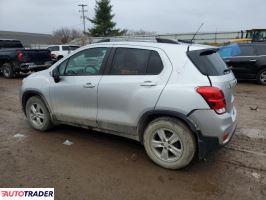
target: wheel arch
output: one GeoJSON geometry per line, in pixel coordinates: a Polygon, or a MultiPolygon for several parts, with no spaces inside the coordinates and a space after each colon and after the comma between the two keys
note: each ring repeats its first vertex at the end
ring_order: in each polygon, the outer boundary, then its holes
{"type": "Polygon", "coordinates": [[[143,114],[140,119],[138,123],[137,130],[140,142],[142,143],[143,141],[143,136],[145,129],[150,122],[157,118],[162,117],[170,117],[181,120],[181,121],[189,127],[195,137],[196,140],[198,140],[197,131],[197,129],[195,125],[189,120],[188,120],[186,115],[185,114],[174,111],[164,110],[151,110],[153,111],[148,111],[143,114]]]}
{"type": "Polygon", "coordinates": [[[29,98],[33,97],[34,96],[38,96],[42,99],[46,106],[50,114],[51,114],[51,110],[49,105],[46,99],[42,93],[36,90],[29,90],[25,91],[22,95],[21,101],[22,107],[22,109],[25,115],[26,115],[26,104],[29,98]]]}

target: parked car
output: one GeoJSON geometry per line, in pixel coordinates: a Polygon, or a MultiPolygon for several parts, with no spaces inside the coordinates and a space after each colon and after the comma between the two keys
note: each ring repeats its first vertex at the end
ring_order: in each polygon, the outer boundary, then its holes
{"type": "Polygon", "coordinates": [[[21,91],[22,107],[30,125],[35,129],[41,131],[47,131],[57,124],[66,124],[88,128],[129,138],[139,141],[143,144],[147,153],[151,160],[163,167],[171,169],[179,169],[188,165],[196,154],[203,159],[208,152],[219,147],[223,146],[229,142],[236,128],[236,112],[233,93],[236,82],[235,78],[215,49],[210,49],[205,46],[185,44],[171,44],[158,42],[110,42],[93,44],[79,49],[75,54],[66,56],[47,70],[33,74],[24,79],[21,91]]]}
{"type": "Polygon", "coordinates": [[[5,78],[12,78],[14,77],[21,72],[27,73],[31,71],[38,71],[49,68],[52,64],[50,51],[45,49],[25,49],[20,41],[16,40],[2,39],[0,39],[0,73],[2,73],[3,74],[5,78]]]}
{"type": "Polygon", "coordinates": [[[51,51],[52,57],[55,61],[57,61],[61,59],[65,56],[69,54],[73,51],[79,48],[79,46],[75,45],[52,45],[54,46],[50,46],[46,49],[49,49],[51,51]]]}
{"type": "Polygon", "coordinates": [[[244,43],[236,44],[225,46],[220,48],[219,52],[220,56],[224,59],[228,66],[231,66],[234,73],[237,79],[241,80],[245,80],[249,79],[252,80],[256,80],[259,84],[266,85],[266,43],[262,42],[258,42],[260,43],[244,43]]]}

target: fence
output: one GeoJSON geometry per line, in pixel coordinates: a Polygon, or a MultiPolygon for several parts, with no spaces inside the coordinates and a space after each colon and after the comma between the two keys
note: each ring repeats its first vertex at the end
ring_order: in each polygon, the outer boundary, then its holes
{"type": "MultiPolygon", "coordinates": [[[[126,36],[106,37],[100,37],[82,38],[74,40],[69,44],[81,45],[93,43],[106,39],[110,39],[113,41],[151,41],[156,39],[154,38],[163,38],[175,40],[190,40],[194,37],[194,33],[179,33],[177,34],[172,34],[150,35],[137,35],[139,36],[133,35],[126,36]]],[[[245,32],[238,31],[240,32],[212,32],[198,33],[195,37],[194,41],[195,43],[208,44],[223,44],[228,42],[233,39],[240,38],[242,33],[243,35],[245,32]]]]}

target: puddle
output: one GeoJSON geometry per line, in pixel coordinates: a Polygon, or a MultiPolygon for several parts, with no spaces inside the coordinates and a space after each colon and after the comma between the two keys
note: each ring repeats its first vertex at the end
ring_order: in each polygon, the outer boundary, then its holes
{"type": "Polygon", "coordinates": [[[265,134],[262,130],[258,129],[244,128],[240,128],[240,130],[238,132],[239,134],[244,135],[250,138],[261,139],[266,139],[266,132],[265,134]]]}

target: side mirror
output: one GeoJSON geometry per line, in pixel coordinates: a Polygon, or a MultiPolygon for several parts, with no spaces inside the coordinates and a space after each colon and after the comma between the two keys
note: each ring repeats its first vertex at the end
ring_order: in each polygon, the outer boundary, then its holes
{"type": "Polygon", "coordinates": [[[55,83],[58,83],[60,80],[60,74],[58,69],[56,66],[56,68],[52,70],[52,76],[54,79],[55,83]]]}

